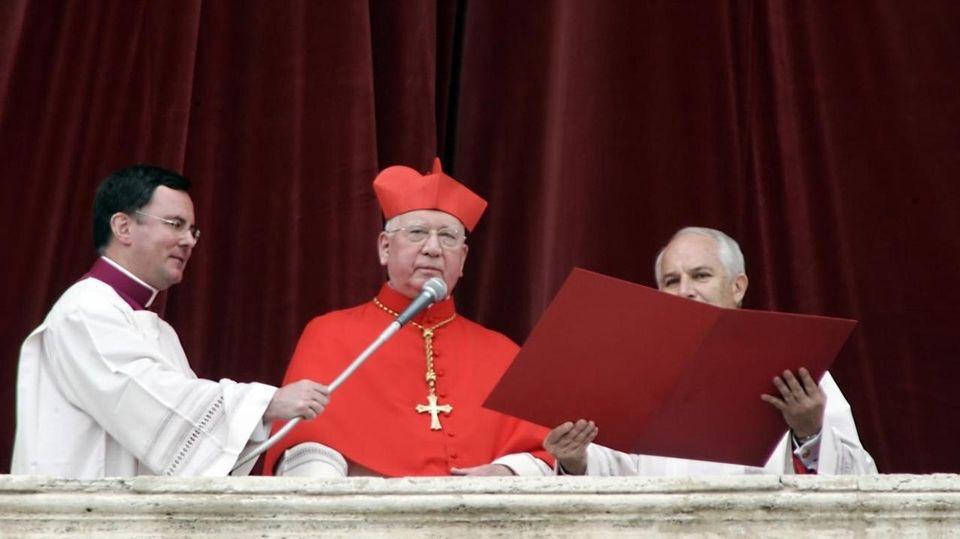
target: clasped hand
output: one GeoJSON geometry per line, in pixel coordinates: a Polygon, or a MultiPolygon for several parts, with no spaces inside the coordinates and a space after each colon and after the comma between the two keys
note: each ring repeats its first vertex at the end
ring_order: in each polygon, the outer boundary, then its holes
{"type": "Polygon", "coordinates": [[[329,391],[328,387],[310,380],[301,380],[282,387],[276,391],[264,414],[264,420],[271,421],[292,419],[298,417],[308,420],[312,420],[322,413],[329,401],[329,391]]]}

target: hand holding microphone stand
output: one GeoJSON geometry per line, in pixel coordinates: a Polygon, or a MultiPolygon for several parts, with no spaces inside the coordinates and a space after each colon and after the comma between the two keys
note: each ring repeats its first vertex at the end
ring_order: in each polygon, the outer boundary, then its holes
{"type": "MultiPolygon", "coordinates": [[[[446,298],[448,291],[445,282],[438,277],[433,277],[424,284],[421,292],[401,314],[359,355],[352,362],[328,387],[330,395],[379,348],[407,323],[432,304],[446,298]]],[[[296,417],[287,422],[283,427],[267,440],[262,443],[245,456],[241,458],[230,472],[234,471],[264,453],[292,430],[302,418],[296,417]]]]}

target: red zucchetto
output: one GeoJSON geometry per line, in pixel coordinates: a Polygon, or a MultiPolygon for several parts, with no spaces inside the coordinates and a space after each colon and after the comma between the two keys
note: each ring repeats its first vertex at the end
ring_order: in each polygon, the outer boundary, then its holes
{"type": "Polygon", "coordinates": [[[485,200],[442,171],[440,159],[435,157],[432,172],[424,176],[412,168],[404,166],[392,166],[381,171],[373,181],[373,187],[386,219],[414,210],[439,210],[458,218],[463,223],[467,230],[472,231],[488,204],[485,200]]]}

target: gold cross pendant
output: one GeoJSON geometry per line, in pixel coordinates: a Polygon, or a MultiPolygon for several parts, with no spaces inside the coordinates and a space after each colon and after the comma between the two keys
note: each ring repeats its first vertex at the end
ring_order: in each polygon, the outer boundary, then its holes
{"type": "Polygon", "coordinates": [[[418,404],[416,408],[417,413],[429,413],[431,416],[431,422],[430,426],[431,430],[443,430],[439,419],[439,413],[442,412],[448,415],[452,412],[453,408],[450,404],[438,405],[436,395],[427,395],[428,405],[418,404]]]}

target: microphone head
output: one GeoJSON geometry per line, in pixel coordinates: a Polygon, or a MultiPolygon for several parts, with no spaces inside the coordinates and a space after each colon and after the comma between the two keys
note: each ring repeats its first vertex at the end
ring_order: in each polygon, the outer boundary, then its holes
{"type": "Polygon", "coordinates": [[[424,283],[422,291],[430,293],[433,297],[433,302],[439,302],[446,298],[448,292],[446,283],[440,277],[433,277],[424,283]]]}

